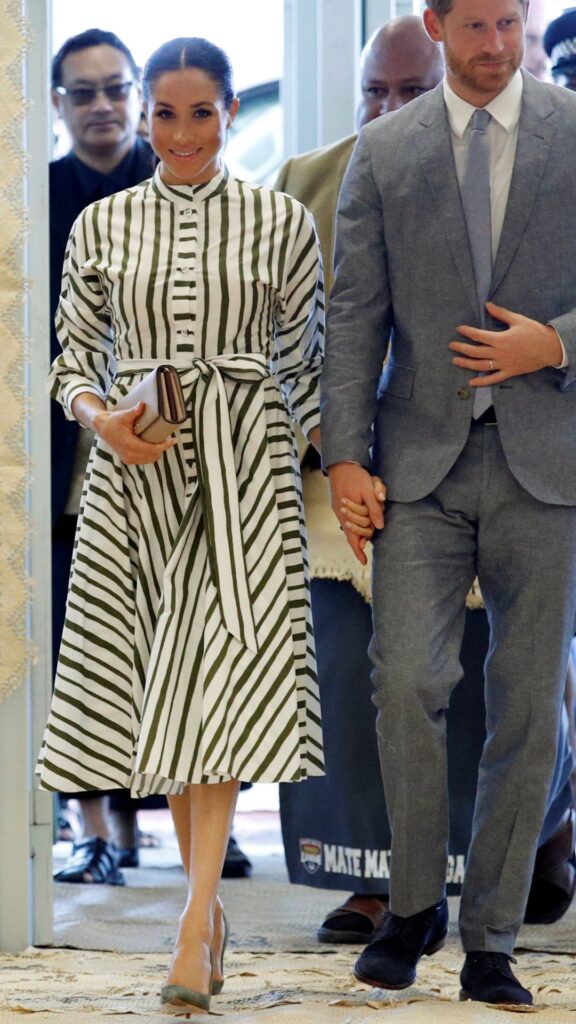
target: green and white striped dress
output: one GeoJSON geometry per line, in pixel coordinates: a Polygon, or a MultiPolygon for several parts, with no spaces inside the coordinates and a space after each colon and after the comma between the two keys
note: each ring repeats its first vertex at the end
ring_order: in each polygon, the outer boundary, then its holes
{"type": "Polygon", "coordinates": [[[321,729],[310,613],[302,500],[291,416],[307,431],[319,423],[319,378],[323,348],[323,290],[314,228],[304,207],[286,195],[240,182],[223,172],[202,186],[168,187],[157,172],[152,180],[91,205],[77,219],[69,243],[56,326],[63,350],[51,370],[52,395],[68,410],[76,394],[88,391],[107,398],[109,408],[160,361],[178,367],[190,415],[175,446],[154,465],[127,466],[100,440],[95,441],[87,471],[54,697],[38,768],[43,788],[68,791],[130,788],[134,795],[179,792],[187,782],[300,780],[323,772],[321,729]]]}

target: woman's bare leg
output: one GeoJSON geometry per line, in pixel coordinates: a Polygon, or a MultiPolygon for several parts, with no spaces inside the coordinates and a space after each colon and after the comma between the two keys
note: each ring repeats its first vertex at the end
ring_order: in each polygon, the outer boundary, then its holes
{"type": "MultiPolygon", "coordinates": [[[[239,789],[239,782],[231,781],[218,784],[189,785],[181,795],[169,797],[169,803],[176,831],[183,864],[188,878],[188,899],[181,918],[167,983],[182,985],[202,993],[209,992],[211,969],[210,948],[221,949],[223,923],[221,913],[221,905],[217,899],[219,883],[239,789]]],[[[215,977],[220,977],[219,964],[215,964],[218,970],[215,977]]]]}

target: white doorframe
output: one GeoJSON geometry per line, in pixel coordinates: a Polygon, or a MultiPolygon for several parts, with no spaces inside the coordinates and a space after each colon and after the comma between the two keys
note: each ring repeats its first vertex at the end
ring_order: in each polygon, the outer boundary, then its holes
{"type": "Polygon", "coordinates": [[[31,102],[27,124],[27,144],[30,172],[27,178],[27,203],[30,219],[27,271],[32,287],[27,309],[30,344],[30,364],[28,370],[28,392],[31,404],[28,439],[32,470],[29,503],[31,530],[29,553],[29,571],[34,587],[29,620],[29,628],[35,652],[29,683],[31,706],[29,722],[29,758],[31,773],[32,934],[31,941],[37,945],[50,944],[53,938],[52,865],[52,811],[54,798],[50,794],[39,791],[33,773],[47,718],[52,688],[51,641],[51,557],[50,444],[50,399],[46,392],[46,378],[50,362],[49,251],[49,210],[48,165],[51,158],[50,72],[51,56],[51,0],[26,0],[27,16],[32,34],[26,78],[28,96],[31,102]]]}
{"type": "Polygon", "coordinates": [[[403,15],[420,14],[424,4],[424,0],[364,0],[364,17],[365,29],[367,37],[381,25],[393,18],[403,15]]]}
{"type": "Polygon", "coordinates": [[[284,122],[284,152],[287,157],[331,143],[352,133],[354,129],[358,59],[361,47],[362,0],[285,0],[284,7],[285,50],[283,79],[281,88],[284,122]]]}
{"type": "Polygon", "coordinates": [[[33,769],[46,716],[51,686],[50,567],[49,400],[44,389],[49,360],[48,231],[49,90],[48,83],[50,0],[22,0],[22,11],[30,29],[31,44],[24,58],[24,79],[28,104],[23,124],[24,146],[28,161],[23,187],[29,227],[24,247],[24,269],[29,285],[22,313],[29,346],[30,364],[21,371],[25,375],[30,412],[26,441],[31,463],[31,479],[23,515],[29,514],[30,536],[26,565],[33,587],[26,628],[34,649],[27,677],[15,692],[0,705],[0,951],[17,952],[32,944],[49,944],[52,940],[51,816],[52,796],[35,792],[33,769]]]}
{"type": "Polygon", "coordinates": [[[354,132],[359,87],[359,56],[364,42],[380,26],[392,18],[403,14],[418,13],[421,0],[284,0],[284,18],[285,40],[284,69],[281,91],[284,121],[284,154],[288,157],[331,143],[354,132]]]}
{"type": "Polygon", "coordinates": [[[402,0],[364,0],[364,22],[366,39],[379,27],[386,22],[397,16],[397,14],[406,12],[397,10],[398,6],[402,3],[402,0]]]}

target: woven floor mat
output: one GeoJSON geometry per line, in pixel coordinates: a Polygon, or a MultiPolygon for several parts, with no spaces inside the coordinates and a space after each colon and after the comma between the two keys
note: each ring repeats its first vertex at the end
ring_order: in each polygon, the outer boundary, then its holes
{"type": "MultiPolygon", "coordinates": [[[[456,926],[458,899],[450,899],[452,933],[443,951],[421,962],[417,984],[404,992],[394,993],[372,990],[354,981],[351,971],[360,947],[320,945],[314,935],[325,914],[349,894],[288,885],[282,857],[278,856],[255,857],[253,878],[222,882],[222,894],[233,931],[226,959],[226,982],[223,994],[213,1000],[210,1015],[194,1014],[187,1019],[200,1024],[218,1018],[225,1024],[367,1024],[390,1020],[395,1024],[497,1024],[511,1013],[530,1013],[542,1024],[576,1024],[576,915],[572,910],[557,926],[523,929],[519,943],[528,951],[518,954],[518,975],[534,994],[537,1007],[510,1009],[458,1002],[461,959],[456,926]]],[[[185,880],[174,855],[166,851],[160,868],[157,857],[149,850],[142,868],[125,871],[127,887],[55,885],[55,943],[72,949],[31,950],[17,957],[0,956],[0,1024],[16,1024],[25,1016],[36,1024],[142,1024],[187,1018],[161,1011],[158,992],[165,977],[177,919],[185,899],[185,880]]]]}
{"type": "MultiPolygon", "coordinates": [[[[371,990],[355,981],[350,972],[356,953],[349,948],[313,954],[292,954],[233,952],[226,957],[226,982],[223,994],[213,999],[210,1014],[195,1014],[188,1019],[201,1024],[217,1018],[225,1024],[368,1024],[390,1020],[397,1024],[497,1024],[512,1013],[529,1012],[539,1024],[562,1024],[576,1021],[576,967],[572,957],[537,954],[522,954],[517,969],[522,981],[532,989],[537,1005],[531,1009],[495,1007],[458,1002],[460,955],[448,948],[421,963],[417,984],[401,994],[371,990]]],[[[25,1016],[34,1024],[117,1024],[187,1019],[178,1015],[162,1013],[157,996],[165,975],[167,957],[149,954],[135,955],[56,950],[31,950],[17,957],[0,956],[0,1024],[15,1024],[25,1016]]]]}
{"type": "MultiPolygon", "coordinates": [[[[102,886],[55,884],[55,945],[90,950],[105,950],[129,953],[159,953],[171,950],[177,921],[185,899],[185,881],[182,869],[168,859],[163,867],[145,867],[123,871],[128,882],[125,888],[102,886]]],[[[316,940],[316,930],[326,914],[350,894],[289,885],[282,856],[254,858],[253,878],[223,881],[221,891],[232,927],[231,948],[238,951],[318,952],[321,948],[316,940]]],[[[576,909],[574,905],[561,921],[552,926],[524,927],[519,934],[518,948],[551,953],[576,953],[576,909]]],[[[457,920],[458,898],[450,898],[452,942],[457,949],[457,920]]]]}

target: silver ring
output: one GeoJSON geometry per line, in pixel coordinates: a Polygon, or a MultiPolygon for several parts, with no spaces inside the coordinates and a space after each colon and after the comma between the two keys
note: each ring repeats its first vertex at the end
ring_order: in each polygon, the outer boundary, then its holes
{"type": "Polygon", "coordinates": [[[495,370],[494,364],[492,359],[490,359],[489,362],[490,370],[493,371],[495,370]]]}

